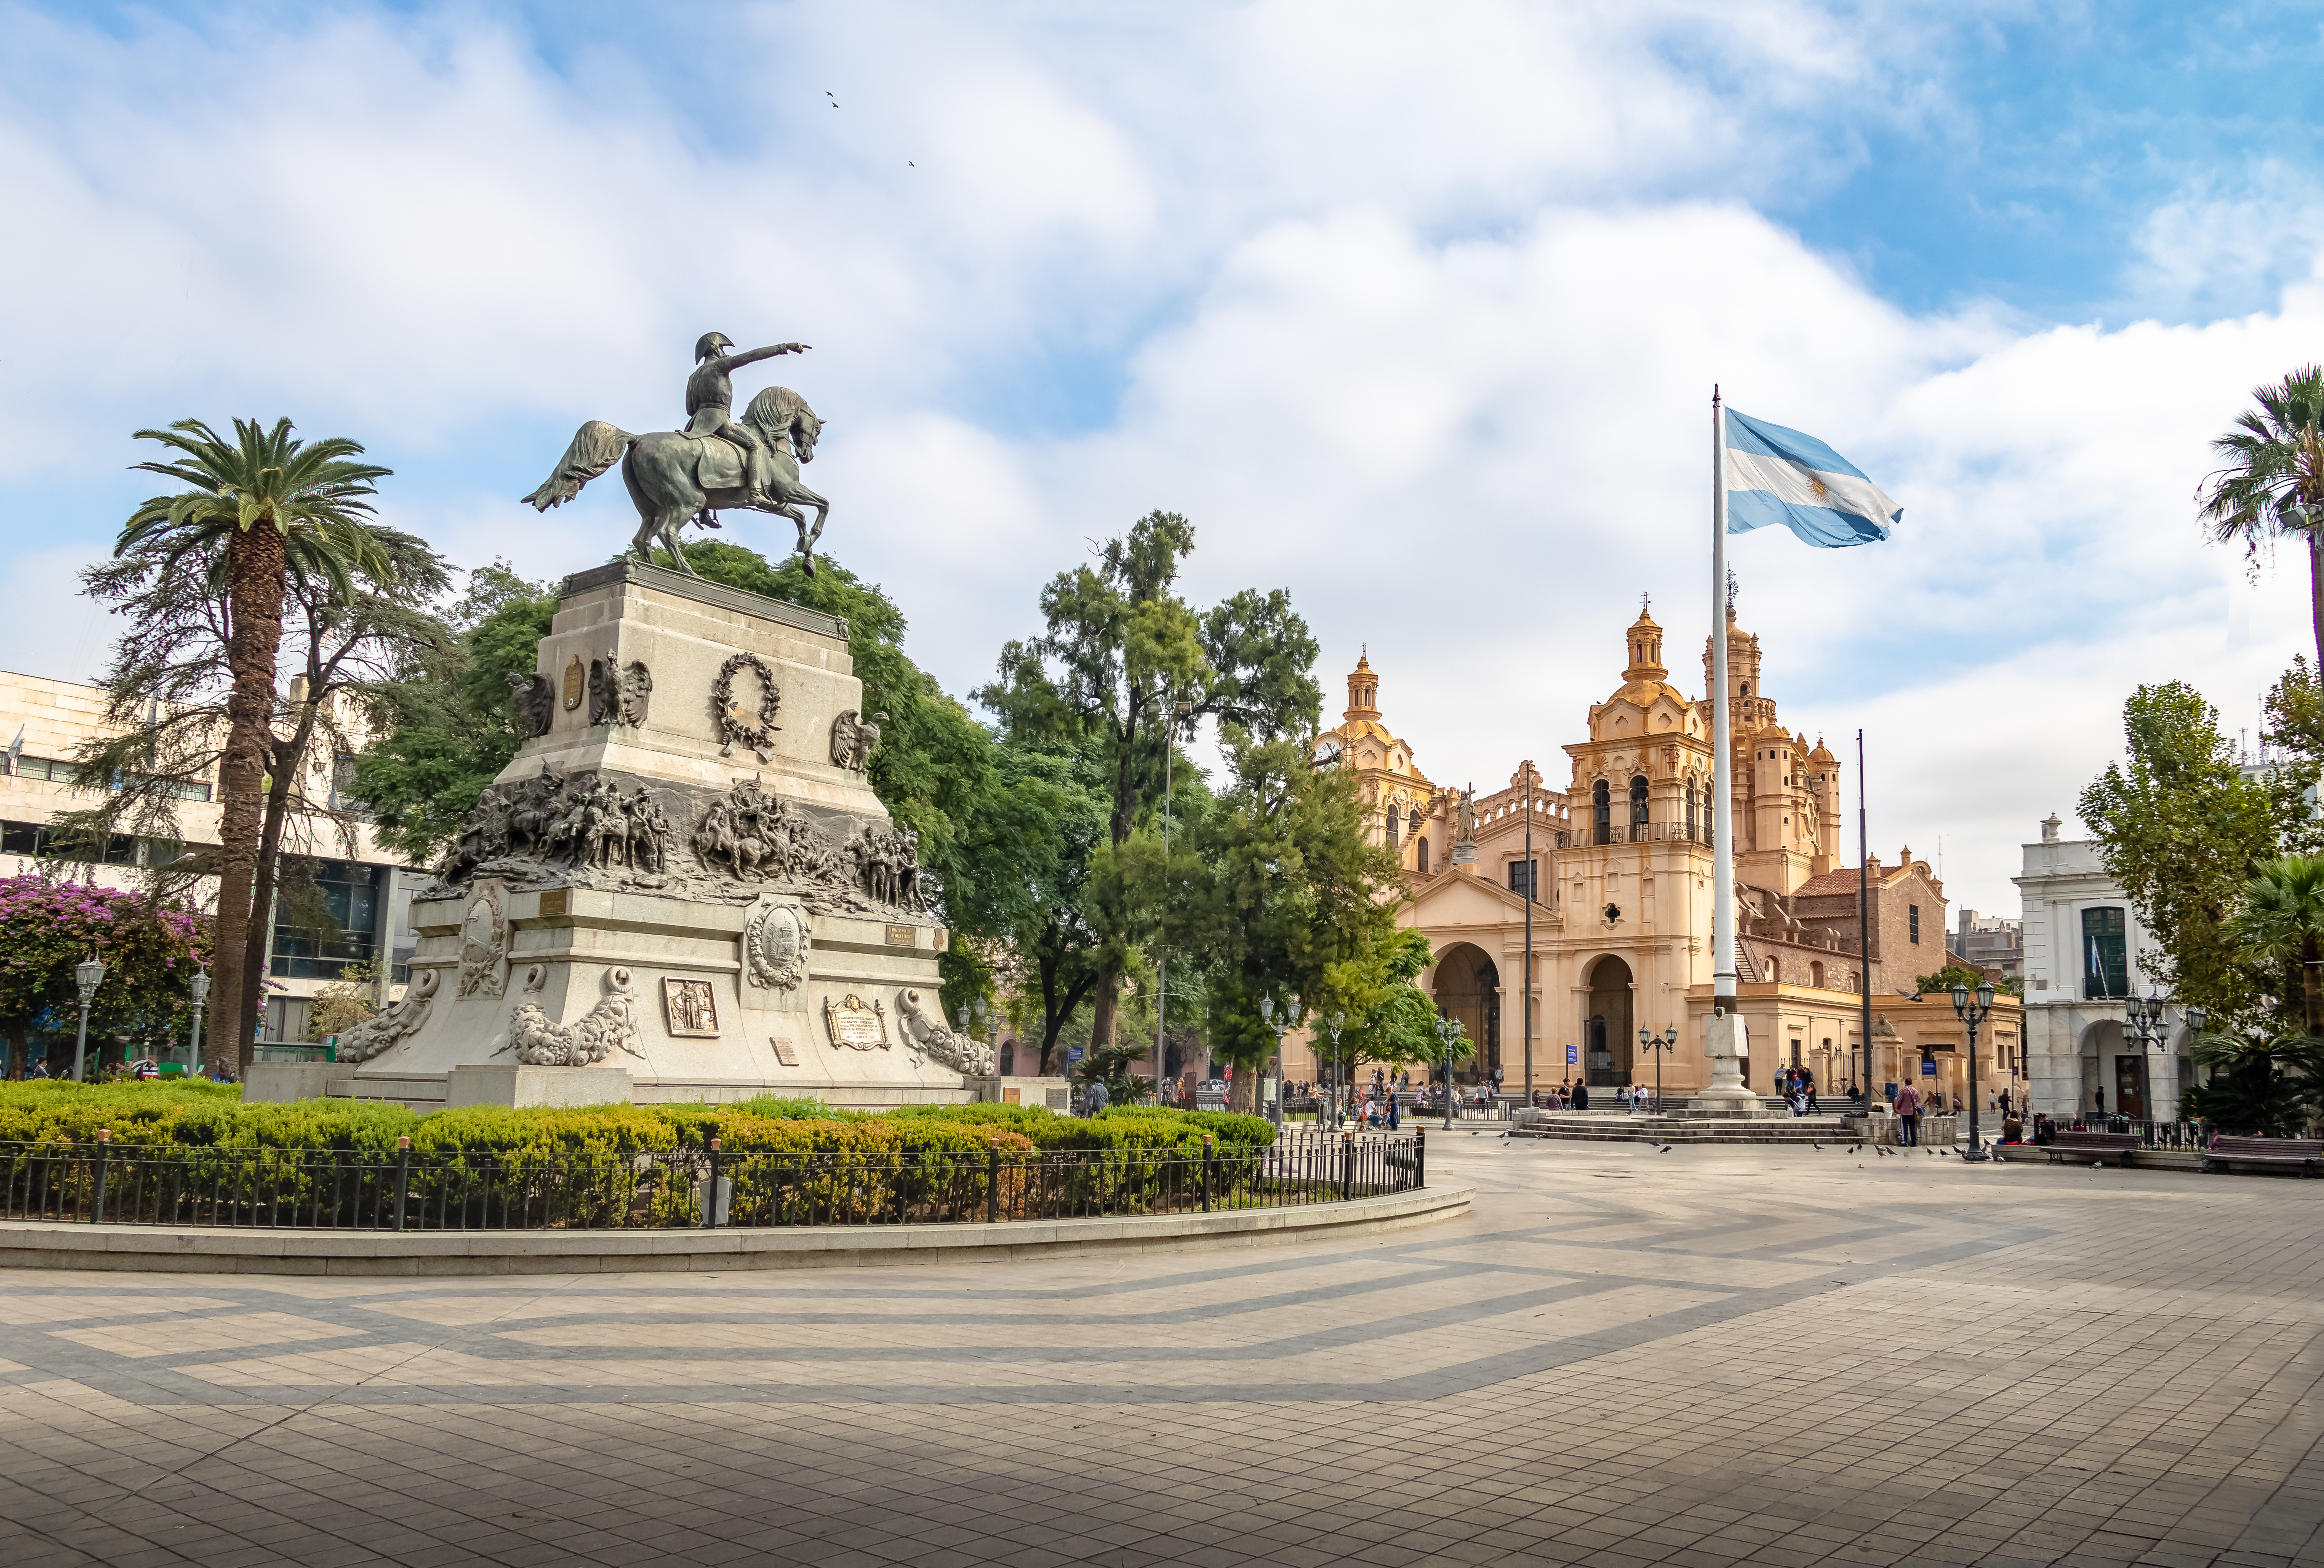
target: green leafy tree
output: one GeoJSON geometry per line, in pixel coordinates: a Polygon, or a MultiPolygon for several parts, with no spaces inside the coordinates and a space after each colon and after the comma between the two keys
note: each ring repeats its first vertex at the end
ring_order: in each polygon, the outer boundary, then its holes
{"type": "Polygon", "coordinates": [[[2238,415],[2234,430],[2211,443],[2223,466],[2207,477],[2198,493],[2201,521],[2217,541],[2243,544],[2255,569],[2261,549],[2284,539],[2300,542],[2307,554],[2311,597],[2311,626],[2319,666],[2324,666],[2324,368],[2308,364],[2293,370],[2282,383],[2257,387],[2252,394],[2258,407],[2238,415]]]}
{"type": "Polygon", "coordinates": [[[1475,1044],[1462,1030],[1448,1046],[1437,1029],[1438,1017],[1433,999],[1417,984],[1419,975],[1435,961],[1425,935],[1406,927],[1385,931],[1358,955],[1327,968],[1323,1004],[1347,1021],[1338,1034],[1334,1055],[1349,1072],[1367,1063],[1377,1063],[1393,1071],[1416,1065],[1442,1066],[1448,1057],[1455,1063],[1474,1055],[1475,1044]]]}
{"type": "MultiPolygon", "coordinates": [[[[1354,1021],[1395,1001],[1386,992],[1395,960],[1378,955],[1396,943],[1394,919],[1403,889],[1393,852],[1369,842],[1353,773],[1315,767],[1303,741],[1259,738],[1231,724],[1225,726],[1228,787],[1165,859],[1153,835],[1142,833],[1120,851],[1101,851],[1093,881],[1106,881],[1109,855],[1139,896],[1124,902],[1160,912],[1159,926],[1173,950],[1199,955],[1206,992],[1205,1027],[1213,1056],[1234,1064],[1237,1109],[1252,1108],[1257,1072],[1277,1050],[1277,1028],[1315,1010],[1327,995],[1354,1021]]],[[[1368,1025],[1373,1048],[1402,1050],[1417,1014],[1400,1004],[1368,1025]]],[[[1408,962],[1408,944],[1396,954],[1408,962]]]]}
{"type": "Polygon", "coordinates": [[[1107,821],[1111,804],[1107,760],[1096,741],[1054,742],[1036,737],[1002,737],[993,748],[996,773],[993,808],[972,824],[964,858],[971,863],[954,899],[1001,946],[1011,988],[1023,1001],[1022,1032],[1038,1036],[1041,1073],[1055,1072],[1064,1033],[1074,1016],[1086,1013],[1109,949],[1107,935],[1089,911],[1092,857],[1108,843],[1107,821]]]}
{"type": "MultiPolygon", "coordinates": [[[[1184,727],[1209,717],[1268,738],[1312,731],[1321,696],[1311,672],[1318,647],[1284,591],[1244,591],[1201,613],[1175,591],[1180,567],[1194,547],[1194,527],[1178,514],[1156,512],[1101,548],[1097,562],[1058,574],[1041,593],[1044,634],[1003,647],[996,680],[974,694],[1014,737],[1093,741],[1102,748],[1111,779],[1108,844],[1119,853],[1150,814],[1162,785],[1165,761],[1184,727]]],[[[1102,899],[1093,910],[1111,909],[1094,987],[1093,1041],[1107,1046],[1115,1043],[1120,988],[1135,938],[1130,922],[1152,917],[1102,899]]],[[[1121,867],[1105,873],[1119,889],[1121,867]]]]}
{"type": "Polygon", "coordinates": [[[182,1037],[190,1015],[189,977],[209,958],[212,924],[194,911],[134,890],[83,885],[56,876],[25,875],[0,881],[0,1023],[6,1030],[5,1076],[21,1079],[28,1068],[30,1036],[36,1029],[60,1033],[77,1027],[78,996],[73,967],[94,955],[108,966],[89,1012],[92,1040],[125,1033],[154,1047],[182,1037]]]}
{"type": "Polygon", "coordinates": [[[2138,688],[2126,705],[2126,759],[2107,769],[2081,795],[2078,810],[2097,838],[2107,873],[2126,890],[2157,944],[2140,961],[2151,979],[2183,1002],[2204,1006],[2225,1030],[2261,1029],[2273,1006],[2265,975],[2227,936],[2227,920],[2242,904],[2257,867],[2289,850],[2311,848],[2316,826],[2303,796],[2313,770],[2288,766],[2255,779],[2244,778],[2232,745],[2219,731],[2217,712],[2190,686],[2175,682],[2138,688]]]}
{"type": "Polygon", "coordinates": [[[390,470],[354,461],[364,447],[345,437],[301,442],[286,419],[267,429],[255,420],[235,420],[233,439],[224,438],[199,420],[183,420],[164,429],[139,429],[135,438],[157,441],[175,456],[134,466],[180,484],[179,492],[149,499],[133,512],[117,538],[116,555],[159,546],[158,569],[166,574],[198,562],[225,591],[226,660],[231,680],[226,701],[226,733],[219,771],[221,817],[214,982],[217,1015],[250,1040],[259,1008],[258,973],[246,961],[254,924],[263,924],[264,906],[254,905],[285,594],[295,580],[320,578],[347,595],[353,569],[379,560],[379,547],[366,524],[374,483],[390,470]]]}
{"type": "Polygon", "coordinates": [[[456,840],[483,790],[513,758],[521,742],[513,714],[511,676],[528,680],[537,665],[539,641],[550,629],[558,601],[553,586],[526,581],[502,560],[470,572],[465,593],[447,616],[449,634],[432,646],[418,648],[379,693],[384,718],[377,735],[354,760],[352,792],[372,810],[379,840],[420,863],[433,863],[456,840]]]}

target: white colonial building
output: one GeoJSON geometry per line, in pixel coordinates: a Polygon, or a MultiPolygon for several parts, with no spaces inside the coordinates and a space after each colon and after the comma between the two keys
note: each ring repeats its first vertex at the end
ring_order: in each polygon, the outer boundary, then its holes
{"type": "Polygon", "coordinates": [[[2124,999],[2154,990],[2139,965],[2141,957],[2157,945],[2143,927],[2132,901],[2105,871],[2095,842],[2060,838],[2061,819],[2054,814],[2043,824],[2041,841],[2024,844],[2024,873],[2015,879],[2023,897],[2025,1054],[2033,1111],[2059,1118],[2098,1108],[2136,1119],[2170,1120],[2177,1115],[2182,1092],[2194,1084],[2188,1030],[2174,1008],[2169,1020],[2169,1038],[2160,1048],[2145,1049],[2124,1029],[2124,999]]]}

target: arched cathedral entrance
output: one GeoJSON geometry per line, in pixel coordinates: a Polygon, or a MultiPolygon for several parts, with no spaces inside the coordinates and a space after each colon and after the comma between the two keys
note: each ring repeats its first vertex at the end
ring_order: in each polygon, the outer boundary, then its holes
{"type": "Polygon", "coordinates": [[[1475,1042],[1475,1054],[1453,1070],[1456,1082],[1480,1082],[1499,1062],[1500,998],[1498,967],[1482,950],[1471,944],[1455,943],[1438,956],[1433,996],[1439,1011],[1462,1025],[1469,1039],[1475,1042]]]}
{"type": "Polygon", "coordinates": [[[1608,955],[1596,960],[1587,974],[1589,988],[1584,1005],[1584,1060],[1589,1085],[1605,1087],[1631,1084],[1634,1055],[1632,973],[1624,959],[1608,955]]]}

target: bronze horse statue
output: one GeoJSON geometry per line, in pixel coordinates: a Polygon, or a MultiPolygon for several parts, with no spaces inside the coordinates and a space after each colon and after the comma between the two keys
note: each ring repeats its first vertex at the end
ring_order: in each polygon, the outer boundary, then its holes
{"type": "Polygon", "coordinates": [[[800,466],[811,460],[823,423],[798,394],[786,387],[770,387],[756,394],[739,420],[759,439],[758,450],[748,452],[721,437],[664,431],[635,436],[601,420],[584,423],[549,478],[522,499],[542,512],[575,498],[587,483],[620,462],[623,480],[641,519],[630,551],[650,562],[652,545],[658,539],[669,551],[678,569],[696,576],[678,548],[680,531],[688,520],[718,528],[714,513],[719,510],[755,509],[787,517],[797,525],[802,566],[810,576],[816,572],[812,552],[827,520],[828,501],[800,482],[800,466]],[[810,530],[800,506],[813,506],[816,516],[810,530]]]}

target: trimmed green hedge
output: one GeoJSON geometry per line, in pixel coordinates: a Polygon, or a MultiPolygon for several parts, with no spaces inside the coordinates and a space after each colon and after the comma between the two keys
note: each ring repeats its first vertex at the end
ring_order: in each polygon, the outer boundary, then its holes
{"type": "Polygon", "coordinates": [[[1272,1142],[1272,1128],[1261,1117],[1117,1106],[1093,1119],[1076,1120],[1038,1107],[991,1104],[905,1107],[879,1115],[835,1110],[814,1100],[768,1096],[730,1104],[610,1105],[583,1108],[465,1107],[420,1116],[399,1105],[342,1100],[244,1104],[237,1086],[148,1081],[99,1084],[35,1081],[0,1084],[0,1141],[90,1141],[102,1127],[122,1143],[386,1152],[404,1135],[422,1152],[629,1152],[704,1147],[714,1137],[729,1151],[980,1152],[996,1144],[1006,1153],[1099,1149],[1145,1151],[1198,1148],[1206,1132],[1223,1149],[1253,1150],[1272,1142]]]}

